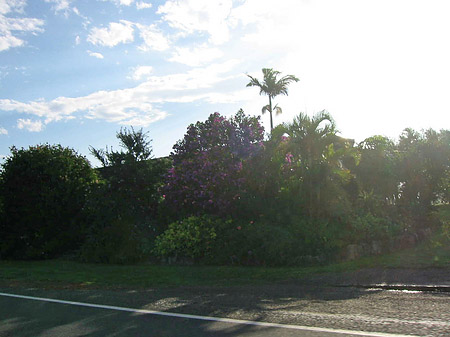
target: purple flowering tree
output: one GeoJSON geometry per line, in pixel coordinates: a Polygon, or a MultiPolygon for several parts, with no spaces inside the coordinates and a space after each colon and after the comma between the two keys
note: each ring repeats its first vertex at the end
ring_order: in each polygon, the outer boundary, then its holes
{"type": "Polygon", "coordinates": [[[190,125],[183,139],[177,142],[174,146],[171,155],[173,162],[173,167],[169,170],[166,181],[166,185],[163,190],[163,196],[167,206],[178,212],[179,215],[188,215],[204,213],[222,215],[232,212],[234,203],[239,199],[244,187],[244,179],[242,173],[243,166],[247,160],[263,148],[264,129],[259,122],[259,117],[246,116],[241,108],[236,115],[228,119],[217,113],[212,113],[206,121],[190,125]]]}

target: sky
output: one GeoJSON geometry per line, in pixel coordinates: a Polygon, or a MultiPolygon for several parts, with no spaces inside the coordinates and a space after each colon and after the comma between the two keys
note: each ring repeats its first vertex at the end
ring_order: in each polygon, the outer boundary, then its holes
{"type": "MultiPolygon", "coordinates": [[[[301,111],[310,115],[326,109],[334,118],[341,136],[361,141],[373,135],[382,135],[396,139],[407,126],[418,130],[432,128],[437,130],[450,128],[450,3],[446,0],[99,0],[0,0],[0,159],[10,154],[10,147],[25,148],[42,143],[57,144],[72,148],[89,159],[94,167],[100,164],[90,155],[89,147],[119,149],[115,134],[123,127],[142,128],[152,140],[154,157],[167,156],[176,141],[182,138],[189,124],[205,120],[213,111],[229,117],[242,108],[249,115],[261,115],[261,109],[269,100],[254,87],[246,87],[250,75],[262,79],[262,67],[281,71],[281,76],[291,74],[301,80],[289,86],[289,96],[276,96],[275,101],[283,110],[283,115],[274,116],[274,124],[292,121],[301,111]]],[[[261,116],[267,132],[270,127],[268,114],[261,116]]]]}

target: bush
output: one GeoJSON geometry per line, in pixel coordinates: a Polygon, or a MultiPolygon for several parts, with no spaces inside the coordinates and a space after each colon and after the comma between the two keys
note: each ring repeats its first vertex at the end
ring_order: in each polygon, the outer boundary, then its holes
{"type": "Polygon", "coordinates": [[[168,229],[156,239],[154,252],[157,256],[178,262],[193,262],[210,264],[265,265],[273,266],[278,265],[301,265],[325,262],[332,252],[334,246],[332,242],[327,242],[327,238],[321,234],[323,230],[317,228],[316,224],[311,224],[305,221],[294,226],[283,226],[276,224],[269,224],[262,221],[257,222],[251,221],[245,223],[206,216],[193,216],[170,224],[168,229]]]}
{"type": "Polygon", "coordinates": [[[346,239],[347,243],[370,243],[374,241],[379,241],[389,245],[393,241],[395,237],[401,233],[402,225],[387,217],[379,217],[375,216],[370,213],[363,213],[365,214],[355,215],[349,219],[350,227],[346,239]]]}
{"type": "Polygon", "coordinates": [[[222,220],[216,219],[206,216],[191,216],[191,217],[169,224],[168,229],[156,239],[154,251],[158,256],[166,258],[173,258],[177,260],[189,259],[197,261],[212,257],[211,255],[213,243],[216,238],[216,228],[222,220]]]}
{"type": "Polygon", "coordinates": [[[7,217],[3,217],[0,226],[0,258],[29,259],[38,259],[55,257],[79,247],[84,238],[85,228],[85,203],[92,186],[97,182],[97,177],[86,158],[79,155],[72,149],[64,148],[60,145],[50,145],[46,144],[23,149],[11,148],[11,154],[2,166],[0,185],[0,191],[3,201],[3,210],[7,217]]]}
{"type": "Polygon", "coordinates": [[[144,260],[151,255],[150,246],[156,234],[155,226],[155,220],[151,217],[145,218],[129,209],[126,209],[124,200],[122,195],[111,190],[109,182],[103,181],[92,192],[86,206],[87,221],[89,225],[87,232],[87,238],[81,249],[81,260],[87,262],[120,264],[127,263],[132,263],[144,260]]]}
{"type": "Polygon", "coordinates": [[[215,243],[214,248],[214,258],[213,262],[217,264],[261,265],[284,265],[295,264],[298,251],[294,248],[299,245],[298,238],[288,229],[278,226],[270,225],[263,222],[257,223],[251,221],[243,224],[230,223],[228,227],[223,227],[218,230],[218,238],[215,243]]]}
{"type": "Polygon", "coordinates": [[[146,235],[142,235],[142,231],[137,230],[133,224],[125,218],[114,222],[105,224],[101,226],[91,228],[86,241],[81,250],[81,261],[86,262],[120,264],[135,263],[143,260],[149,257],[150,253],[150,244],[146,235]]]}

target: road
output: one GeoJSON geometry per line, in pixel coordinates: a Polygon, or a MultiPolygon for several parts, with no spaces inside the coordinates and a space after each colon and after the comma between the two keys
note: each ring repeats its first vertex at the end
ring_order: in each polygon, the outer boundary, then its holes
{"type": "Polygon", "coordinates": [[[290,284],[279,284],[274,286],[232,287],[191,287],[139,290],[118,290],[43,289],[8,287],[0,287],[0,336],[215,336],[224,337],[245,336],[403,336],[407,335],[422,336],[450,336],[450,293],[388,291],[376,289],[290,284]],[[11,297],[6,294],[17,294],[25,297],[11,297]],[[231,319],[224,322],[221,318],[231,319]]]}

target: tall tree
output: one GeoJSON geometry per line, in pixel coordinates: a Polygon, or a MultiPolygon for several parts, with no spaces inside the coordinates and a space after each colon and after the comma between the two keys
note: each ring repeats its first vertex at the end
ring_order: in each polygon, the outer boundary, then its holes
{"type": "Polygon", "coordinates": [[[166,205],[170,206],[170,210],[178,215],[188,216],[207,213],[215,215],[230,215],[242,192],[245,180],[242,176],[242,172],[247,160],[263,149],[263,138],[264,130],[259,123],[259,118],[246,116],[241,109],[236,115],[228,119],[217,113],[212,113],[205,122],[198,122],[189,126],[184,138],[175,144],[171,156],[174,165],[167,177],[166,185],[163,189],[166,205]]]}
{"type": "Polygon", "coordinates": [[[148,140],[148,133],[144,133],[142,128],[136,132],[132,126],[131,129],[123,128],[118,132],[116,133],[116,137],[120,142],[120,146],[126,150],[126,152],[109,150],[107,146],[106,151],[102,149],[95,149],[92,145],[89,149],[92,155],[102,163],[103,167],[113,166],[123,164],[128,164],[151,159],[152,153],[151,140],[148,140]]]}
{"type": "Polygon", "coordinates": [[[149,221],[153,221],[157,214],[157,207],[160,197],[158,191],[165,173],[168,168],[169,162],[163,158],[157,159],[152,159],[152,153],[151,140],[146,132],[141,129],[137,131],[132,128],[122,128],[116,134],[116,138],[119,140],[121,149],[118,151],[111,148],[101,149],[97,149],[91,146],[90,151],[102,164],[103,168],[99,170],[102,177],[109,182],[104,193],[115,197],[116,204],[112,208],[122,214],[127,213],[138,222],[145,223],[149,221]]]}
{"type": "Polygon", "coordinates": [[[249,75],[246,75],[250,78],[250,82],[247,85],[247,87],[256,86],[260,88],[260,95],[267,95],[269,98],[269,104],[264,106],[262,110],[263,115],[267,110],[270,115],[270,119],[271,133],[273,129],[273,120],[272,113],[275,109],[277,115],[282,113],[282,109],[278,105],[272,106],[272,99],[277,96],[281,94],[288,95],[287,86],[292,82],[297,82],[300,80],[293,75],[287,75],[279,79],[277,77],[282,73],[270,68],[262,68],[263,76],[263,81],[261,82],[257,79],[249,75]]]}
{"type": "Polygon", "coordinates": [[[344,195],[341,186],[351,179],[351,173],[345,166],[345,158],[357,158],[351,141],[338,136],[335,123],[331,115],[324,110],[311,117],[301,112],[290,124],[283,124],[278,132],[284,132],[290,140],[287,147],[288,153],[285,159],[293,166],[299,166],[293,172],[298,171],[298,177],[302,184],[300,193],[307,206],[309,217],[318,217],[322,214],[327,212],[327,208],[335,207],[337,203],[343,201],[344,195]]]}
{"type": "Polygon", "coordinates": [[[358,150],[361,155],[360,163],[356,169],[356,173],[361,191],[360,199],[364,201],[364,205],[373,211],[385,211],[389,205],[393,205],[398,198],[399,186],[400,184],[398,176],[399,153],[395,143],[391,140],[383,136],[378,135],[367,138],[358,145],[358,150]]]}

